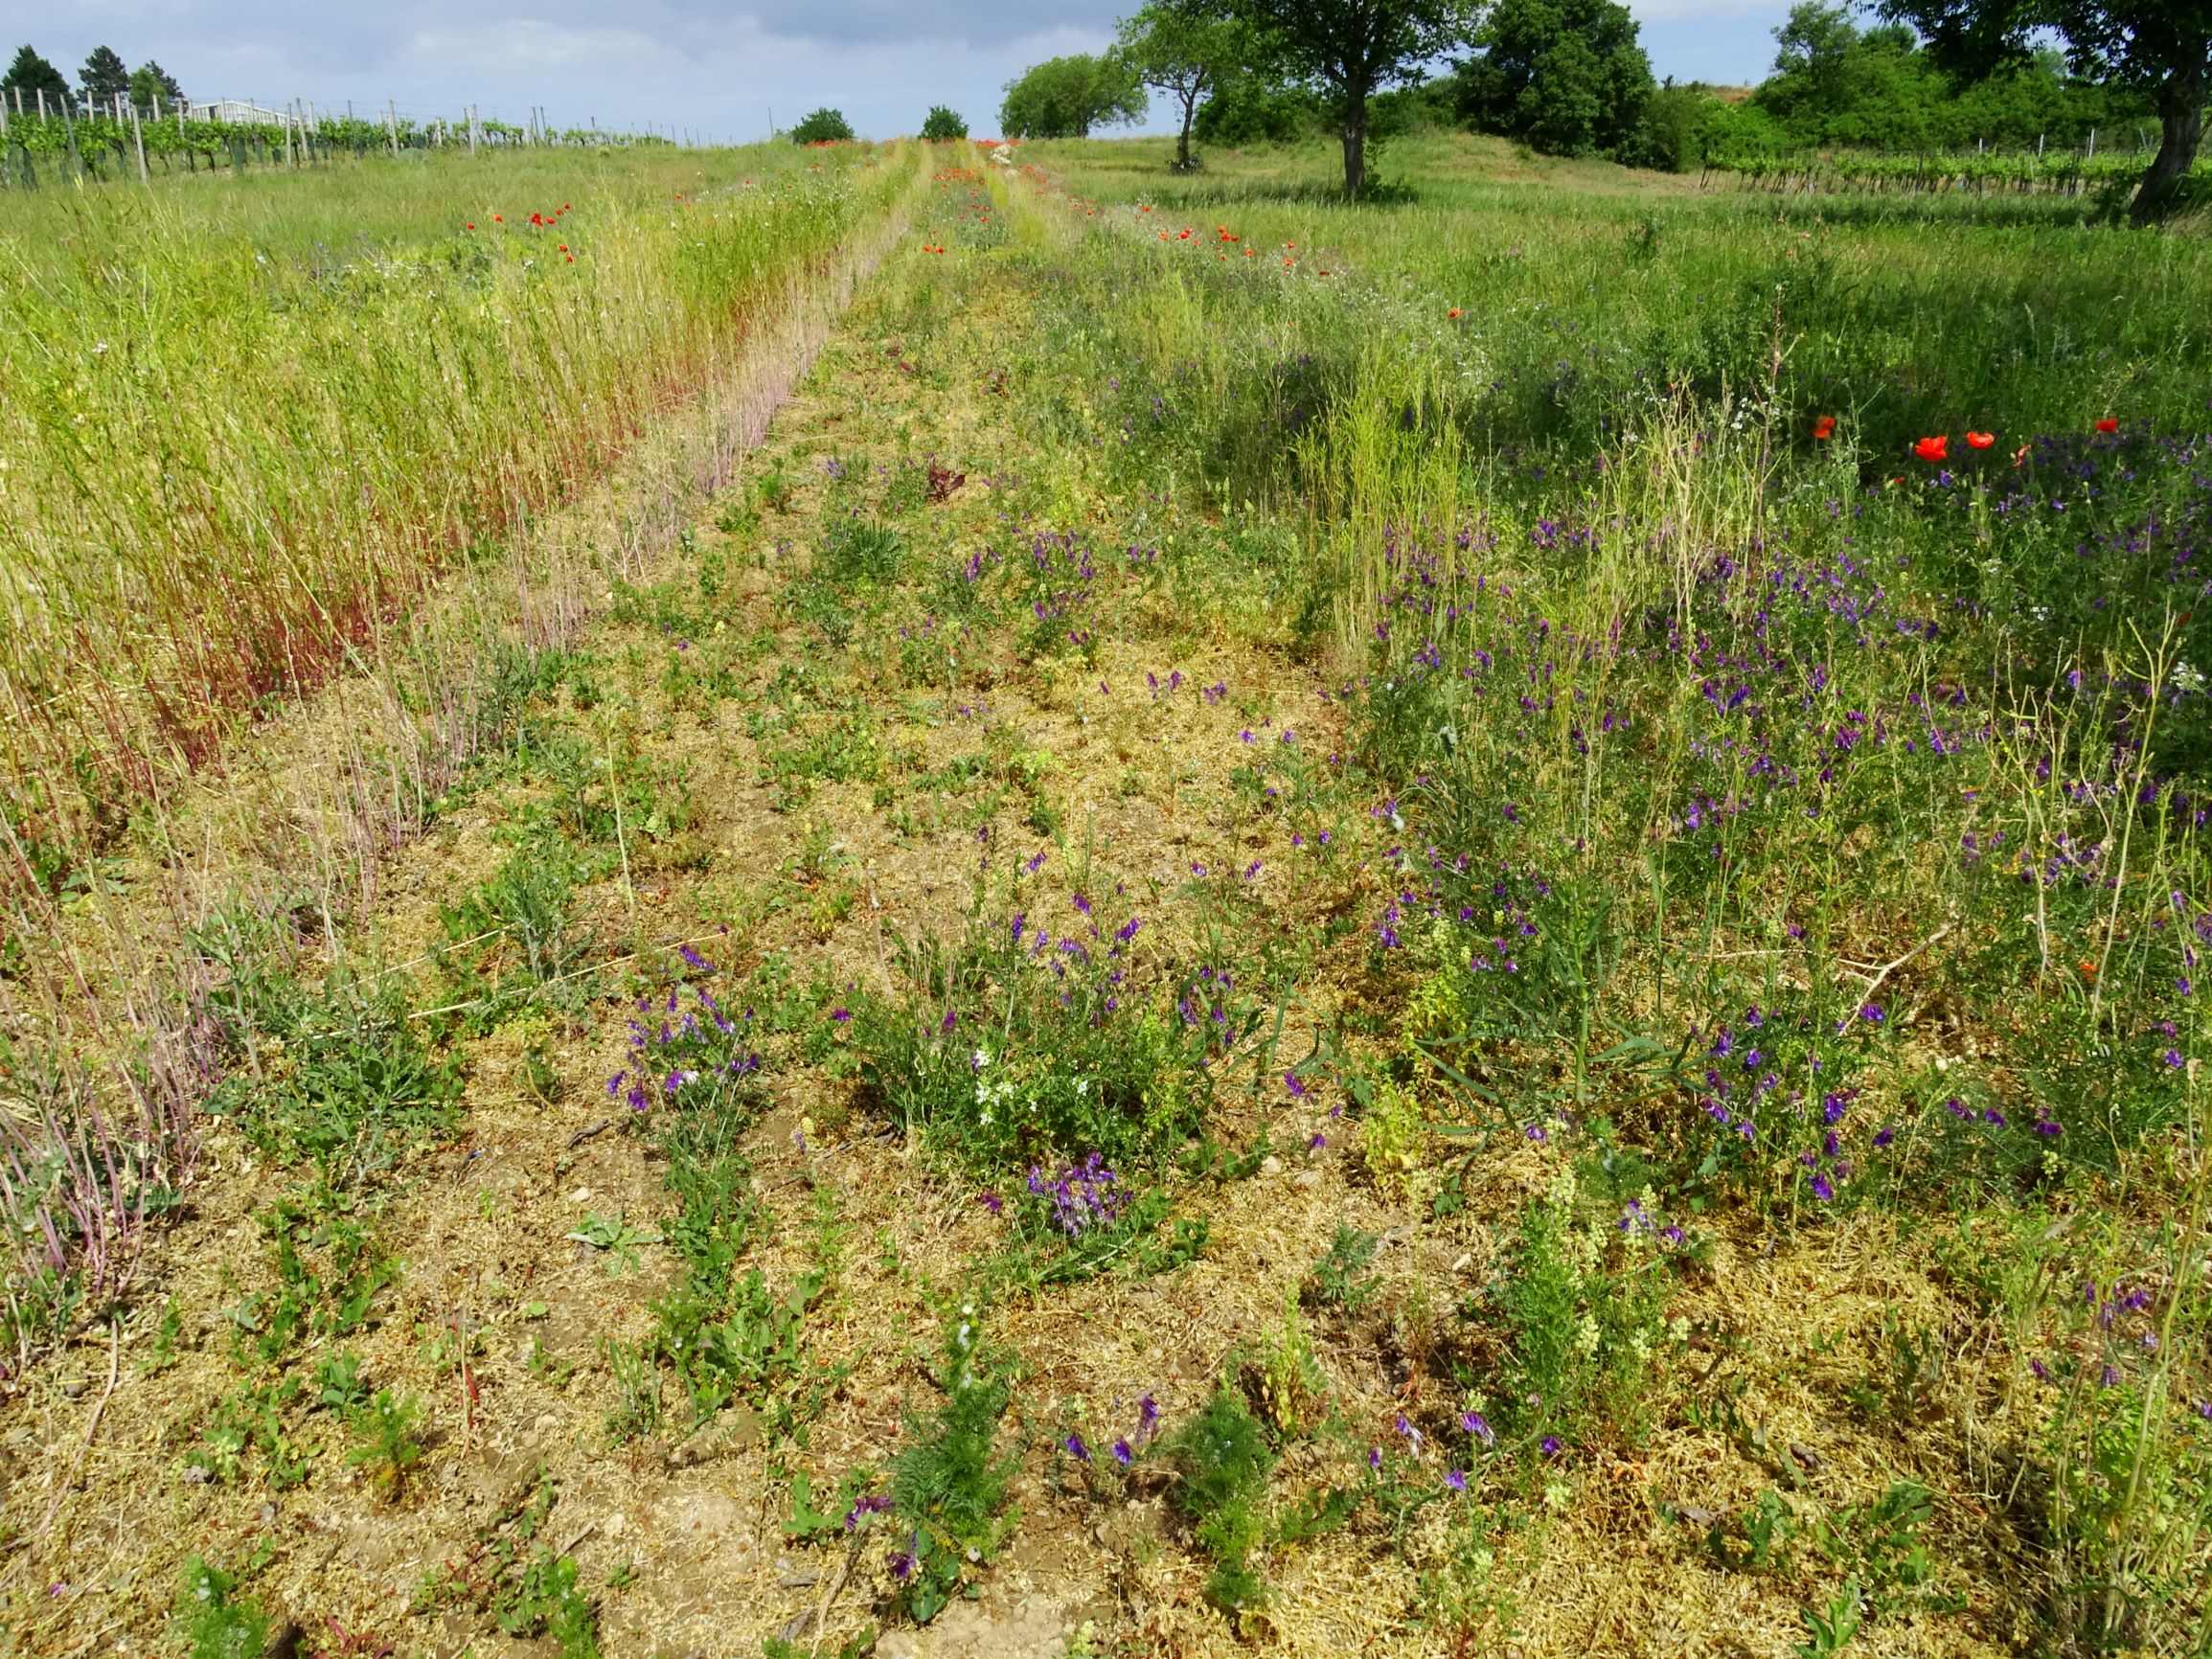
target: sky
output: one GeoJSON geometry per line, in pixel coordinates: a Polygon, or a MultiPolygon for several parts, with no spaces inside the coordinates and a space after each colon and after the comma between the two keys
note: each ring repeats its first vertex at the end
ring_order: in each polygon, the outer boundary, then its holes
{"type": "MultiPolygon", "coordinates": [[[[1110,40],[1115,20],[1138,0],[1017,0],[995,6],[966,0],[491,0],[469,6],[424,0],[0,0],[0,52],[29,41],[73,80],[91,48],[107,43],[131,65],[156,60],[195,99],[233,97],[276,106],[296,98],[331,109],[380,110],[390,99],[403,115],[454,117],[473,102],[486,118],[520,122],[537,105],[554,126],[644,127],[725,141],[758,139],[820,104],[838,106],[865,138],[915,131],[928,106],[943,102],[964,114],[978,136],[993,133],[1003,85],[1030,64],[1059,54],[1099,50],[1110,40]]],[[[1725,82],[1754,81],[1766,72],[1788,0],[1630,0],[1656,75],[1725,82]]],[[[1155,102],[1152,129],[1164,128],[1166,108],[1155,102]]]]}

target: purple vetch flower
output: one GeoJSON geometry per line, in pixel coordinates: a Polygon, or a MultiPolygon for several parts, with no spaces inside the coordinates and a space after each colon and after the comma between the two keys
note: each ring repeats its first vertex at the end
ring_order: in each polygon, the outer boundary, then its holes
{"type": "Polygon", "coordinates": [[[1303,1099],[1309,1094],[1309,1088],[1294,1071],[1287,1071],[1284,1075],[1286,1086],[1293,1099],[1303,1099]]]}
{"type": "Polygon", "coordinates": [[[893,1578],[902,1582],[912,1579],[917,1569],[917,1559],[913,1554],[906,1552],[894,1552],[889,1556],[887,1564],[893,1578]]]}
{"type": "Polygon", "coordinates": [[[2166,1065],[2171,1068],[2179,1068],[2184,1064],[2183,1056],[2176,1049],[2168,1048],[2161,1057],[2166,1065]]]}
{"type": "Polygon", "coordinates": [[[1382,1461],[1382,1454],[1380,1447],[1371,1447],[1368,1456],[1368,1462],[1371,1471],[1380,1472],[1382,1461]]]}
{"type": "Polygon", "coordinates": [[[693,948],[688,944],[679,945],[679,953],[685,962],[693,967],[710,973],[715,971],[710,964],[693,948]]]}
{"type": "Polygon", "coordinates": [[[1420,1455],[1424,1438],[1420,1432],[1402,1413],[1396,1417],[1395,1425],[1396,1431],[1406,1440],[1411,1450],[1416,1456],[1420,1455]]]}
{"type": "Polygon", "coordinates": [[[2099,1375],[2099,1386],[2109,1389],[2119,1385],[2122,1379],[2121,1374],[2116,1366],[2109,1362],[2103,1366],[2099,1375]]]}
{"type": "Polygon", "coordinates": [[[2041,1380],[2046,1381],[2050,1380],[2050,1373],[2048,1368],[2040,1357],[2031,1357],[2029,1363],[2030,1369],[2034,1375],[2041,1380]]]}
{"type": "Polygon", "coordinates": [[[1117,1438],[1111,1447],[1112,1456],[1121,1466],[1128,1467],[1132,1464],[1134,1453],[1129,1442],[1127,1438],[1117,1438]]]}
{"type": "Polygon", "coordinates": [[[1003,1215],[1003,1200],[993,1193],[987,1192],[979,1194],[979,1201],[994,1217],[1003,1215]]]}
{"type": "Polygon", "coordinates": [[[1309,1147],[1309,1151],[1317,1151],[1326,1148],[1327,1144],[1326,1134],[1317,1131],[1310,1138],[1309,1147]]]}
{"type": "Polygon", "coordinates": [[[1894,1126],[1885,1125],[1873,1137],[1873,1145],[1878,1148],[1885,1148],[1893,1143],[1897,1131],[1894,1126]]]}
{"type": "Polygon", "coordinates": [[[1812,1177],[1810,1185],[1815,1196],[1824,1202],[1834,1199],[1834,1188],[1826,1173],[1817,1171],[1812,1177]]]}
{"type": "Polygon", "coordinates": [[[844,1518],[844,1531],[855,1532],[864,1519],[871,1514],[888,1511],[893,1507],[890,1498],[882,1495],[868,1495],[860,1498],[844,1518]]]}
{"type": "Polygon", "coordinates": [[[1546,1457],[1553,1457],[1559,1455],[1562,1448],[1558,1437],[1546,1434],[1540,1442],[1540,1449],[1546,1457]]]}
{"type": "Polygon", "coordinates": [[[1487,1449],[1494,1446],[1494,1433],[1479,1412],[1469,1410],[1462,1414],[1461,1424],[1464,1430],[1475,1439],[1487,1449]]]}
{"type": "Polygon", "coordinates": [[[1445,1486],[1455,1492],[1464,1493],[1467,1489],[1467,1480],[1464,1472],[1456,1469],[1448,1470],[1444,1478],[1445,1486]]]}
{"type": "Polygon", "coordinates": [[[848,1023],[853,1016],[849,1009],[840,1007],[832,1010],[829,1017],[833,1023],[848,1023]]]}
{"type": "Polygon", "coordinates": [[[1092,1460],[1090,1451],[1079,1434],[1071,1432],[1061,1443],[1067,1453],[1079,1462],[1088,1466],[1092,1460]]]}

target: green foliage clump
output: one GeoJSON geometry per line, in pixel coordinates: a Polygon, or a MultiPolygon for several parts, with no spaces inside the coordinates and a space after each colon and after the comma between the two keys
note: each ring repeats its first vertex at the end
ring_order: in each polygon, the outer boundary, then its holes
{"type": "Polygon", "coordinates": [[[212,1114],[233,1118],[258,1150],[283,1164],[312,1162],[332,1184],[357,1184],[390,1168],[404,1151],[443,1141],[456,1123],[460,1079],[455,1062],[437,1056],[424,1041],[397,987],[379,988],[335,979],[317,990],[281,974],[239,974],[210,998],[210,1009],[235,1060],[207,1105],[212,1114]]]}
{"type": "Polygon", "coordinates": [[[850,1041],[862,1079],[895,1120],[956,1154],[980,1174],[1025,1170],[1097,1153],[1119,1170],[1190,1136],[1201,1124],[1212,1074],[1258,1026],[1260,1011],[1211,967],[1184,977],[1180,986],[1154,978],[1133,957],[1136,917],[1110,934],[1102,914],[1079,938],[1054,939],[1018,917],[955,948],[924,939],[901,951],[907,996],[865,998],[853,1011],[850,1041]]]}
{"type": "Polygon", "coordinates": [[[824,105],[807,114],[790,130],[789,137],[794,144],[809,145],[854,141],[855,135],[849,122],[840,111],[824,105]]]}
{"type": "Polygon", "coordinates": [[[1007,1505],[1007,1494],[1019,1462],[1017,1453],[997,1451],[998,1426],[1012,1398],[1015,1373],[1011,1361],[985,1345],[975,1304],[963,1304],[948,1327],[938,1371],[932,1379],[945,1395],[944,1404],[932,1415],[908,1417],[908,1445],[890,1466],[890,1489],[897,1524],[907,1537],[892,1567],[904,1609],[920,1623],[932,1619],[962,1587],[976,1565],[989,1561],[1019,1518],[1007,1505]]]}
{"type": "Polygon", "coordinates": [[[969,137],[969,127],[964,118],[947,106],[940,104],[930,107],[921,127],[920,136],[925,142],[939,143],[964,140],[969,137]]]}
{"type": "Polygon", "coordinates": [[[1547,1434],[1585,1442],[1608,1433],[1634,1437],[1650,1418],[1652,1374],[1664,1357],[1669,1270],[1644,1223],[1621,1227],[1579,1216],[1574,1172],[1562,1168],[1546,1195],[1526,1206],[1504,1275],[1490,1295],[1509,1338],[1509,1355],[1498,1394],[1510,1404],[1511,1421],[1531,1441],[1547,1434]]]}
{"type": "Polygon", "coordinates": [[[273,1622],[253,1601],[238,1596],[238,1578],[221,1571],[202,1557],[194,1557],[187,1563],[176,1603],[175,1620],[191,1659],[262,1659],[273,1622]]]}
{"type": "Polygon", "coordinates": [[[1009,139],[1087,138],[1093,126],[1141,120],[1146,108],[1145,93],[1132,69],[1115,54],[1101,56],[1074,55],[1052,58],[1030,69],[1007,86],[1000,113],[1002,135],[1009,139]]]}
{"type": "Polygon", "coordinates": [[[353,1410],[352,1420],[362,1443],[347,1455],[349,1463],[367,1468],[388,1498],[399,1496],[411,1470],[423,1460],[426,1450],[419,1431],[423,1412],[419,1400],[379,1389],[369,1402],[353,1410]]]}
{"type": "Polygon", "coordinates": [[[1276,1457],[1260,1420],[1251,1412],[1240,1391],[1225,1384],[1218,1389],[1203,1410],[1162,1442],[1162,1453],[1181,1473],[1173,1501],[1194,1526],[1197,1540],[1216,1563],[1205,1589],[1209,1600],[1227,1613],[1257,1606],[1266,1600],[1266,1586],[1248,1559],[1266,1533],[1263,1507],[1276,1457]]]}
{"type": "Polygon", "coordinates": [[[1502,0],[1488,11],[1474,37],[1481,54],[1461,66],[1454,92],[1460,115],[1473,127],[1516,138],[1544,152],[1574,156],[1625,154],[1638,134],[1654,87],[1649,60],[1637,40],[1639,27],[1627,7],[1616,0],[1502,0]]]}

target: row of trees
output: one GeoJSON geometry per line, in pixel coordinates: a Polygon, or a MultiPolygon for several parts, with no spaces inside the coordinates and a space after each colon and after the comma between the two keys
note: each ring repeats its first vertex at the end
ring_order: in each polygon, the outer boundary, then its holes
{"type": "Polygon", "coordinates": [[[1803,0],[1777,33],[1776,73],[1748,98],[1655,82],[1633,18],[1621,0],[1153,0],[1121,24],[1116,46],[1104,56],[1052,58],[1009,84],[1000,121],[1008,137],[1085,137],[1093,127],[1142,118],[1148,87],[1171,99],[1179,119],[1175,167],[1191,168],[1193,137],[1235,142],[1329,128],[1342,143],[1346,192],[1364,193],[1370,137],[1405,118],[1449,120],[1566,155],[1607,155],[1637,166],[1693,167],[1708,153],[1844,144],[1896,148],[2079,140],[2079,134],[2157,125],[2160,144],[2133,205],[2138,222],[2167,208],[2196,158],[2212,74],[2212,0],[1879,0],[1880,23],[1861,28],[1852,5],[1803,0]]]}
{"type": "Polygon", "coordinates": [[[4,77],[0,75],[0,94],[13,107],[19,100],[25,106],[35,106],[42,100],[56,113],[110,107],[119,97],[144,111],[162,106],[172,108],[185,101],[179,82],[151,59],[133,70],[107,45],[97,46],[80,68],[79,85],[74,88],[61,71],[28,43],[20,46],[4,77]]]}

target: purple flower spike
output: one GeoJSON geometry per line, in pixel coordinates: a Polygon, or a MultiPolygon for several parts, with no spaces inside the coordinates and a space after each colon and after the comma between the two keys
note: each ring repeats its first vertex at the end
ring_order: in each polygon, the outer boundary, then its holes
{"type": "Polygon", "coordinates": [[[1068,1454],[1079,1462],[1087,1465],[1092,1461],[1091,1453],[1080,1435],[1072,1432],[1061,1443],[1068,1454]]]}
{"type": "Polygon", "coordinates": [[[1464,1471],[1453,1469],[1447,1472],[1444,1478],[1446,1486],[1454,1492],[1464,1493],[1467,1489],[1467,1480],[1464,1471]]]}
{"type": "Polygon", "coordinates": [[[1380,1447],[1371,1447],[1368,1457],[1369,1466],[1372,1471],[1380,1472],[1382,1460],[1382,1454],[1380,1447]]]}
{"type": "Polygon", "coordinates": [[[1133,1450],[1128,1438],[1117,1438],[1113,1443],[1111,1450],[1114,1458],[1118,1464],[1125,1467],[1130,1466],[1133,1461],[1133,1450]]]}
{"type": "Polygon", "coordinates": [[[1540,1443],[1541,1449],[1545,1456],[1550,1457],[1559,1455],[1561,1448],[1561,1443],[1557,1437],[1552,1435],[1545,1435],[1540,1443]]]}

